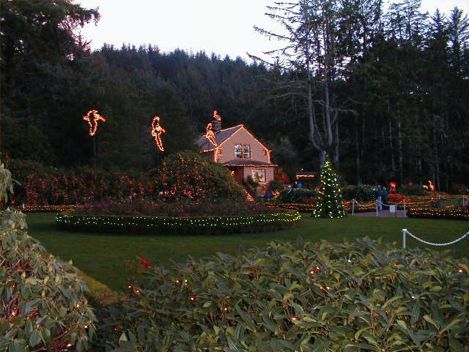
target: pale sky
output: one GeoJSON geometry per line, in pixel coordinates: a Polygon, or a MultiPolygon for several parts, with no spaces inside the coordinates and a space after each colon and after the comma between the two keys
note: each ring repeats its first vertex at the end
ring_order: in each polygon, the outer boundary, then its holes
{"type": "MultiPolygon", "coordinates": [[[[267,5],[278,0],[91,0],[74,0],[86,8],[99,8],[101,18],[97,25],[89,24],[82,30],[82,35],[91,42],[92,50],[99,49],[104,43],[111,44],[120,49],[123,43],[137,46],[149,44],[155,45],[165,52],[169,52],[178,48],[191,52],[205,51],[209,56],[212,52],[222,57],[229,55],[232,59],[238,56],[247,59],[247,52],[259,56],[263,51],[275,49],[281,45],[274,41],[270,41],[264,36],[258,33],[253,29],[254,25],[271,30],[278,28],[277,24],[265,15],[267,5]]],[[[422,0],[422,8],[432,14],[438,7],[443,13],[447,13],[456,6],[462,9],[469,15],[469,0],[422,0]]]]}

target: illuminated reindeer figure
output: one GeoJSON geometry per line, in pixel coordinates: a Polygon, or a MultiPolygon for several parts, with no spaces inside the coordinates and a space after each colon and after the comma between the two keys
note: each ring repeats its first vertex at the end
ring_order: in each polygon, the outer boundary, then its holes
{"type": "Polygon", "coordinates": [[[98,114],[97,110],[92,109],[94,110],[90,110],[87,114],[83,116],[83,120],[87,121],[89,128],[89,135],[93,137],[96,134],[98,126],[98,122],[101,121],[106,122],[106,118],[98,114]]]}
{"type": "Polygon", "coordinates": [[[159,123],[160,119],[160,117],[156,115],[153,119],[152,124],[152,128],[151,135],[154,137],[157,148],[162,152],[164,151],[164,147],[162,142],[161,135],[166,132],[164,128],[163,129],[159,123]]]}

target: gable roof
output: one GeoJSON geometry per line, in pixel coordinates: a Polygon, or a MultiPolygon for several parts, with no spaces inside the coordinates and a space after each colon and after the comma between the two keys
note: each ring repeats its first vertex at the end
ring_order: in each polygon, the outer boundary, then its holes
{"type": "Polygon", "coordinates": [[[236,132],[240,129],[245,127],[241,124],[229,128],[223,129],[215,133],[216,138],[217,146],[214,145],[203,135],[198,139],[197,143],[198,147],[202,149],[202,151],[210,151],[214,149],[228,139],[236,132]]]}
{"type": "Polygon", "coordinates": [[[213,151],[227,140],[231,138],[235,133],[242,129],[243,129],[248,133],[264,148],[268,151],[271,150],[268,148],[261,142],[242,124],[227,128],[215,133],[217,145],[214,145],[203,135],[198,139],[197,144],[200,149],[205,152],[213,151]]]}

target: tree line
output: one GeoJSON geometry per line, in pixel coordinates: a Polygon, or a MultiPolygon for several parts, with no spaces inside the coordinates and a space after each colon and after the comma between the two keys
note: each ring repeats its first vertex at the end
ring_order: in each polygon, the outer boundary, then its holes
{"type": "MultiPolygon", "coordinates": [[[[268,9],[270,17],[288,24],[286,32],[277,36],[289,48],[278,55],[255,57],[252,62],[200,52],[193,54],[180,50],[164,53],[155,46],[134,47],[129,45],[118,48],[107,45],[93,52],[76,30],[85,23],[99,20],[99,13],[64,0],[52,2],[9,1],[1,0],[2,25],[1,34],[1,99],[0,144],[2,158],[28,159],[59,167],[90,165],[94,162],[93,144],[82,117],[89,109],[97,109],[106,119],[95,136],[97,165],[108,170],[149,170],[164,156],[178,151],[195,148],[194,141],[211,119],[213,110],[218,110],[223,117],[224,128],[242,122],[273,150],[274,161],[292,175],[298,169],[317,170],[326,153],[334,161],[345,181],[352,183],[372,183],[390,181],[421,183],[432,180],[439,189],[448,190],[469,180],[469,21],[464,13],[456,8],[446,15],[438,11],[431,15],[421,12],[419,1],[407,0],[394,3],[386,10],[379,0],[346,0],[297,1],[289,5],[277,5],[268,9]],[[151,122],[154,115],[161,116],[160,122],[164,130],[165,155],[157,154],[151,134],[151,122]]],[[[273,35],[268,29],[258,29],[263,33],[273,35]]]]}

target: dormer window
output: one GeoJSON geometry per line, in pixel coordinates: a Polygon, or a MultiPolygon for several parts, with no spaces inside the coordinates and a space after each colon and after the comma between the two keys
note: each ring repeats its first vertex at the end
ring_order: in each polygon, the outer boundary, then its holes
{"type": "Polygon", "coordinates": [[[249,159],[251,158],[251,149],[249,144],[236,144],[234,148],[234,153],[236,158],[249,159]]]}

